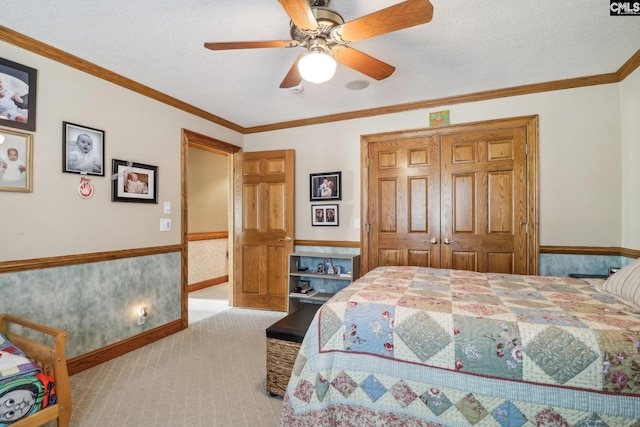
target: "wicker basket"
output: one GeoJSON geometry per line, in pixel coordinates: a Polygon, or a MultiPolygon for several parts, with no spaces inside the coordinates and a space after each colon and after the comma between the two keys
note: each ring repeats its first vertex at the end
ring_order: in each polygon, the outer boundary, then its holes
{"type": "Polygon", "coordinates": [[[267,390],[270,394],[275,395],[284,396],[298,352],[302,344],[298,343],[271,338],[267,338],[266,360],[267,372],[267,390]]]}

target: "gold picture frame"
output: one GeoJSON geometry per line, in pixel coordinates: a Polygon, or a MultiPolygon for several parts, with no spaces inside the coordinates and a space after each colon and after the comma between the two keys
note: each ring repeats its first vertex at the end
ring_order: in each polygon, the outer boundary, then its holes
{"type": "Polygon", "coordinates": [[[1,128],[0,129],[0,191],[13,192],[33,192],[33,180],[32,145],[33,136],[32,134],[1,128]]]}

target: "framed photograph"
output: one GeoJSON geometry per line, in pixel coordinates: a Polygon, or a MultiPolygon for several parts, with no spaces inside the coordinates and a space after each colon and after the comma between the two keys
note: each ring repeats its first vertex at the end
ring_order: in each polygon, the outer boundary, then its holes
{"type": "Polygon", "coordinates": [[[102,176],[105,175],[104,157],[105,147],[105,132],[100,130],[67,122],[63,122],[62,161],[62,172],[102,176]]]}
{"type": "Polygon", "coordinates": [[[298,286],[302,289],[309,289],[311,285],[309,280],[299,280],[298,282],[298,286]]]}
{"type": "Polygon", "coordinates": [[[0,58],[0,125],[31,131],[35,131],[36,127],[36,104],[37,70],[8,60],[4,58],[0,58]]]}
{"type": "Polygon", "coordinates": [[[0,191],[19,192],[32,192],[32,178],[33,174],[32,151],[32,135],[27,133],[4,129],[0,129],[0,191]]]}
{"type": "Polygon", "coordinates": [[[311,205],[312,213],[312,226],[338,226],[338,205],[311,205]]]}
{"type": "Polygon", "coordinates": [[[320,173],[310,174],[310,201],[321,200],[341,200],[342,196],[341,185],[341,172],[328,172],[324,173],[320,173]]]}
{"type": "Polygon", "coordinates": [[[296,292],[303,293],[307,293],[311,291],[312,290],[310,281],[308,280],[300,280],[299,279],[297,287],[293,290],[296,292]]]}
{"type": "Polygon", "coordinates": [[[139,163],[127,162],[122,160],[112,159],[112,201],[117,202],[158,203],[157,199],[158,189],[158,167],[139,163]]]}

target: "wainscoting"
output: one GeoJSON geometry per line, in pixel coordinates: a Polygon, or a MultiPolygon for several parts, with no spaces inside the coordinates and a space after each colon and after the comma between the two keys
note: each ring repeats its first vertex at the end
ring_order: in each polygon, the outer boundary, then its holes
{"type": "Polygon", "coordinates": [[[0,264],[0,310],[69,332],[66,354],[71,372],[75,372],[146,344],[181,329],[181,254],[179,245],[145,250],[123,251],[36,260],[20,261],[21,268],[12,262],[0,264]],[[142,306],[146,306],[150,315],[144,325],[137,325],[137,310],[142,306]]]}
{"type": "Polygon", "coordinates": [[[566,276],[572,273],[590,274],[607,275],[610,267],[622,267],[627,265],[640,256],[640,251],[621,248],[597,247],[576,247],[554,246],[540,246],[540,269],[539,274],[546,276],[566,276]]]}
{"type": "MultiPolygon", "coordinates": [[[[0,310],[69,332],[70,337],[67,346],[70,373],[78,372],[160,339],[186,327],[181,320],[181,245],[170,246],[6,262],[0,264],[0,310]],[[147,306],[150,314],[145,325],[136,325],[136,309],[142,305],[147,306]]],[[[640,256],[640,250],[619,248],[540,246],[540,274],[565,276],[571,273],[606,274],[609,268],[625,266],[640,256]]],[[[300,240],[296,242],[295,251],[360,254],[359,242],[300,240]]],[[[203,281],[220,279],[224,276],[217,276],[203,281]]]]}
{"type": "Polygon", "coordinates": [[[205,233],[190,233],[188,237],[188,288],[189,292],[228,281],[229,270],[228,247],[228,232],[205,233]]]}
{"type": "MultiPolygon", "coordinates": [[[[550,276],[567,276],[572,273],[595,274],[607,274],[610,267],[624,267],[640,256],[640,250],[636,250],[616,247],[553,246],[540,246],[539,267],[539,275],[550,276]]],[[[360,242],[308,240],[295,240],[295,251],[318,252],[335,252],[351,254],[360,254],[360,242]]]]}

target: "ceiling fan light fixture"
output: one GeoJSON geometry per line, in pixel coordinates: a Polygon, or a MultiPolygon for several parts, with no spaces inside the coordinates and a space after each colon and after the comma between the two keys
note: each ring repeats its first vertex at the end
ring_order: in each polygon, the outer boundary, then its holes
{"type": "Polygon", "coordinates": [[[322,83],[328,81],[334,76],[336,69],[336,60],[328,54],[324,49],[317,49],[313,48],[301,57],[298,63],[298,70],[302,78],[306,81],[313,83],[322,83]]]}

